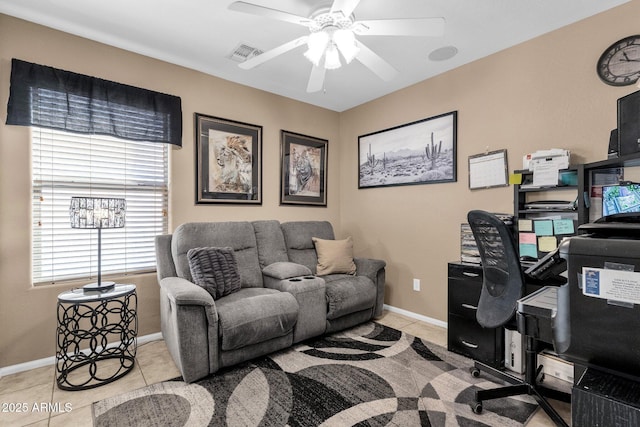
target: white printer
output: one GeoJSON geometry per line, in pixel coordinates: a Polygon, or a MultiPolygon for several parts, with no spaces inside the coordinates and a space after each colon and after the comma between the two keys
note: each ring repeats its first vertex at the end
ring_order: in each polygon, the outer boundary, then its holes
{"type": "Polygon", "coordinates": [[[533,153],[527,154],[523,157],[523,169],[529,170],[533,170],[536,165],[543,164],[552,164],[559,170],[568,168],[570,159],[570,151],[563,149],[553,148],[555,149],[543,150],[539,150],[533,153]]]}

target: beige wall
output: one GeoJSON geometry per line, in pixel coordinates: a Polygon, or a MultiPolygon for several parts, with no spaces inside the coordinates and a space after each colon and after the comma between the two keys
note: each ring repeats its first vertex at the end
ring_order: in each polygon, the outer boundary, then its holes
{"type": "MultiPolygon", "coordinates": [[[[30,278],[30,148],[28,128],[4,125],[9,90],[10,62],[13,57],[28,61],[180,96],[183,110],[183,149],[171,149],[170,164],[170,229],[186,221],[274,219],[283,220],[317,219],[332,221],[339,236],[340,169],[339,164],[339,114],[334,112],[232,83],[197,72],[72,36],[0,14],[0,158],[0,368],[51,356],[55,353],[56,295],[74,286],[69,284],[33,288],[30,278]],[[263,126],[263,206],[215,205],[194,205],[194,116],[195,112],[263,126]],[[328,207],[279,206],[280,129],[314,136],[329,140],[328,183],[328,207]]],[[[159,332],[158,286],[154,274],[118,279],[138,285],[140,335],[159,332]]]]}
{"type": "Polygon", "coordinates": [[[640,14],[640,1],[635,0],[618,8],[556,31],[342,113],[340,119],[342,193],[341,198],[341,228],[354,236],[356,253],[387,260],[387,284],[385,300],[387,304],[443,321],[447,320],[447,262],[459,259],[459,228],[470,209],[482,209],[497,212],[513,212],[513,187],[469,191],[468,186],[468,156],[490,150],[507,149],[509,170],[522,169],[522,155],[532,151],[557,147],[571,150],[574,162],[605,160],[610,130],[616,127],[616,99],[634,91],[636,87],[615,88],[601,83],[595,72],[596,61],[605,48],[620,38],[638,33],[637,18],[640,14]],[[447,112],[458,110],[458,127],[457,182],[428,185],[358,189],[357,164],[358,136],[447,112]],[[422,292],[412,291],[412,278],[421,279],[422,292]]]}
{"type": "MultiPolygon", "coordinates": [[[[605,158],[609,131],[615,127],[615,100],[634,88],[613,88],[600,83],[594,71],[597,58],[612,41],[637,32],[636,18],[640,13],[640,0],[636,1],[340,114],[231,83],[223,80],[0,15],[0,117],[5,120],[12,57],[181,96],[183,104],[183,149],[171,151],[170,228],[186,221],[271,219],[326,219],[333,223],[339,236],[354,235],[357,255],[382,258],[388,262],[386,304],[446,322],[446,263],[459,257],[459,226],[470,208],[512,212],[512,188],[468,191],[467,156],[489,150],[507,148],[510,169],[520,168],[522,154],[539,149],[561,147],[570,149],[576,158],[588,161],[605,158]],[[458,179],[456,183],[357,190],[357,136],[446,112],[458,110],[458,179]],[[194,206],[193,116],[195,112],[263,125],[263,206],[194,206]],[[329,139],[328,208],[279,207],[279,133],[283,129],[329,139]],[[423,290],[417,294],[411,290],[411,278],[420,278],[423,290]]],[[[0,124],[0,368],[54,355],[56,295],[71,285],[33,288],[30,279],[30,166],[28,129],[0,124]]],[[[154,275],[122,279],[138,284],[140,335],[159,332],[158,290],[154,275]]]]}

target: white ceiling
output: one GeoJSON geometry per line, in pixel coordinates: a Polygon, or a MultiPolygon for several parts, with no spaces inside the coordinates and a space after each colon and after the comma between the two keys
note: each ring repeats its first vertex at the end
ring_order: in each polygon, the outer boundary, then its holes
{"type": "MultiPolygon", "coordinates": [[[[307,94],[306,89],[312,65],[303,55],[304,47],[300,47],[250,70],[241,70],[228,56],[241,42],[266,51],[309,32],[304,26],[228,10],[229,0],[0,0],[0,12],[110,45],[193,69],[228,80],[333,110],[343,111],[561,27],[627,2],[622,0],[362,0],[354,12],[356,20],[428,17],[445,17],[445,36],[434,38],[420,37],[362,36],[358,39],[399,70],[398,76],[389,82],[383,81],[357,61],[336,70],[327,70],[324,91],[307,94]],[[450,60],[432,61],[427,57],[434,49],[455,46],[459,53],[450,60]]],[[[307,17],[321,5],[330,5],[332,1],[298,0],[245,0],[260,5],[307,17]]]]}

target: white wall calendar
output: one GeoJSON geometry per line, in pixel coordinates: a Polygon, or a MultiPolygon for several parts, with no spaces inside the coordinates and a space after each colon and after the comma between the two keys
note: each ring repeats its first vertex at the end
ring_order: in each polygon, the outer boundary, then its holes
{"type": "Polygon", "coordinates": [[[508,176],[507,153],[507,149],[503,149],[470,156],[469,157],[469,189],[476,189],[506,186],[508,185],[508,176]]]}

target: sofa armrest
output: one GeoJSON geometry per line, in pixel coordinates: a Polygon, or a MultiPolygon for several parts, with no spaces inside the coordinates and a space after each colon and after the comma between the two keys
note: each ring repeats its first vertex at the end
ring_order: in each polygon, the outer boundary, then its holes
{"type": "Polygon", "coordinates": [[[262,270],[263,276],[280,280],[303,276],[314,275],[309,268],[303,265],[291,262],[276,262],[267,266],[262,270]]]}
{"type": "Polygon", "coordinates": [[[176,277],[167,277],[160,281],[160,296],[161,328],[163,336],[169,351],[182,375],[185,382],[192,382],[218,370],[218,315],[213,297],[204,289],[187,280],[176,277]]]}
{"type": "Polygon", "coordinates": [[[326,329],[326,317],[327,313],[326,292],[326,285],[324,279],[310,275],[304,275],[280,280],[265,275],[265,288],[275,289],[281,292],[287,292],[293,295],[298,303],[299,307],[298,317],[294,332],[293,342],[296,343],[312,337],[318,336],[324,333],[326,329]]]}
{"type": "Polygon", "coordinates": [[[386,262],[382,260],[365,258],[354,257],[354,261],[356,265],[357,270],[356,275],[365,276],[370,277],[374,282],[378,271],[386,267],[386,262]]]}
{"type": "Polygon", "coordinates": [[[210,293],[203,288],[185,279],[177,277],[168,277],[161,280],[160,283],[161,288],[165,288],[169,296],[178,306],[195,305],[206,307],[212,307],[217,321],[217,313],[215,309],[215,303],[213,298],[210,293]]]}
{"type": "Polygon", "coordinates": [[[369,277],[376,286],[377,291],[376,302],[374,309],[374,317],[380,317],[383,313],[385,286],[385,272],[386,262],[382,260],[355,257],[354,261],[356,265],[356,275],[369,277]]]}

